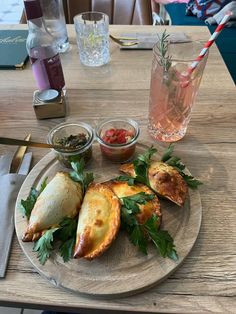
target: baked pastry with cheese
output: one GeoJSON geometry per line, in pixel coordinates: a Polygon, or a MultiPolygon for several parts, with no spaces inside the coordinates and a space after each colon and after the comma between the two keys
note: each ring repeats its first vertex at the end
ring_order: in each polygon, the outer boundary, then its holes
{"type": "Polygon", "coordinates": [[[77,216],[82,203],[83,195],[82,189],[80,183],[73,181],[70,177],[68,173],[58,172],[55,176],[47,185],[38,198],[31,213],[28,226],[26,231],[22,239],[24,241],[33,241],[37,240],[41,236],[44,231],[54,227],[58,226],[61,221],[66,217],[71,218],[77,216]]]}
{"type": "Polygon", "coordinates": [[[103,254],[109,247],[117,235],[120,225],[120,202],[112,189],[105,184],[94,184],[96,183],[90,185],[85,195],[79,215],[74,256],[76,258],[82,257],[88,260],[91,260],[103,254]]]}
{"type": "MultiPolygon", "coordinates": [[[[142,184],[136,184],[131,186],[126,182],[116,181],[112,181],[108,183],[108,184],[119,198],[131,196],[137,194],[141,192],[145,192],[147,194],[154,194],[153,191],[146,186],[142,184]]],[[[136,216],[139,224],[143,224],[150,219],[153,214],[156,214],[158,218],[159,217],[157,229],[160,225],[161,221],[161,216],[160,203],[156,195],[155,195],[153,199],[151,200],[146,202],[146,204],[141,205],[140,203],[139,207],[140,211],[136,216]]]]}
{"type": "MultiPolygon", "coordinates": [[[[160,196],[166,198],[180,206],[183,206],[187,196],[188,192],[188,188],[186,183],[183,178],[176,169],[163,162],[159,161],[152,161],[149,167],[148,172],[148,176],[151,188],[160,196]]],[[[136,176],[133,164],[124,164],[119,168],[122,172],[131,176],[134,177],[136,176]]]]}

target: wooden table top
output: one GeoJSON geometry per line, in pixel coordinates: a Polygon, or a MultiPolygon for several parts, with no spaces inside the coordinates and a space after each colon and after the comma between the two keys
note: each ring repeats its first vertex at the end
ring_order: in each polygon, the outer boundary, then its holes
{"type": "MultiPolygon", "coordinates": [[[[235,162],[236,150],[235,139],[236,99],[235,86],[215,45],[211,49],[198,97],[192,115],[186,137],[175,145],[175,151],[184,161],[194,175],[205,183],[200,189],[203,211],[203,218],[201,230],[195,246],[181,267],[163,283],[145,292],[134,296],[112,300],[94,299],[76,295],[55,287],[39,275],[24,255],[14,237],[6,278],[0,280],[0,305],[17,306],[32,308],[69,310],[87,314],[95,308],[97,313],[107,310],[119,311],[185,313],[195,312],[234,313],[236,306],[236,213],[235,209],[236,197],[235,162]]],[[[73,26],[68,26],[72,49],[62,56],[62,60],[68,94],[69,113],[66,119],[36,120],[32,105],[32,96],[35,85],[29,64],[23,71],[0,71],[0,136],[23,138],[27,133],[31,133],[34,140],[44,141],[49,130],[55,125],[65,120],[78,119],[94,125],[101,119],[116,116],[125,116],[135,118],[141,125],[141,140],[150,139],[146,130],[152,51],[120,51],[116,44],[111,43],[111,61],[108,65],[98,68],[81,67],[77,51],[73,26]]],[[[207,27],[167,27],[170,33],[183,31],[194,39],[208,40],[209,34],[207,27]]],[[[161,31],[164,27],[111,26],[110,31],[114,36],[125,32],[145,31],[161,31]]],[[[32,149],[35,164],[49,151],[45,149],[32,149]]],[[[0,154],[14,151],[13,147],[0,146],[0,154]]],[[[10,28],[1,24],[1,28],[10,28]]],[[[156,143],[162,147],[167,145],[156,143]]]]}

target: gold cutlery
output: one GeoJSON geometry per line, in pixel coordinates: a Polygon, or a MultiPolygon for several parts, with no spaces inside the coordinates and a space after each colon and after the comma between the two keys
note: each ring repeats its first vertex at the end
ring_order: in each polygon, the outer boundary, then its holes
{"type": "Polygon", "coordinates": [[[122,46],[133,46],[138,44],[139,43],[136,38],[131,38],[121,37],[117,38],[111,35],[108,36],[113,40],[113,41],[122,46]],[[127,41],[127,40],[131,40],[132,41],[127,41]]]}
{"type": "MultiPolygon", "coordinates": [[[[12,160],[9,173],[17,173],[20,167],[24,157],[25,153],[27,149],[27,146],[19,146],[14,155],[12,160]]],[[[28,134],[24,139],[24,141],[29,141],[31,136],[31,134],[28,134]]]]}
{"type": "Polygon", "coordinates": [[[9,145],[28,146],[42,148],[51,148],[65,150],[69,151],[73,151],[77,148],[73,147],[67,147],[60,145],[47,144],[47,143],[34,142],[25,140],[14,139],[10,138],[0,137],[0,144],[9,145]]]}

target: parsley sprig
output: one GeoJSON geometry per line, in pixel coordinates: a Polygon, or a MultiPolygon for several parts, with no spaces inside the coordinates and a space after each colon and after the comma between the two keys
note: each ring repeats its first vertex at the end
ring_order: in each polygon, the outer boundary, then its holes
{"type": "Polygon", "coordinates": [[[154,198],[154,194],[146,194],[144,191],[139,193],[131,196],[119,198],[122,204],[121,213],[121,223],[123,228],[128,232],[129,236],[131,242],[136,246],[145,254],[147,254],[148,238],[152,241],[162,257],[168,257],[171,259],[176,261],[178,258],[177,251],[176,253],[174,242],[168,231],[164,230],[157,230],[158,222],[159,218],[155,213],[143,224],[139,224],[136,215],[140,212],[139,205],[144,204],[154,198]]]}
{"type": "Polygon", "coordinates": [[[140,154],[133,162],[134,169],[136,176],[132,177],[128,175],[123,175],[118,177],[117,180],[120,181],[127,181],[129,185],[133,185],[136,183],[141,183],[146,185],[150,188],[150,184],[148,176],[148,169],[150,165],[151,161],[151,157],[158,151],[152,146],[143,154],[140,154]]]}
{"type": "Polygon", "coordinates": [[[39,190],[38,190],[33,187],[32,187],[29,195],[26,200],[21,200],[21,205],[20,203],[21,210],[23,215],[27,217],[27,219],[29,219],[33,208],[35,204],[38,197],[45,188],[47,184],[47,178],[48,180],[47,176],[42,183],[39,190]]]}
{"type": "Polygon", "coordinates": [[[37,252],[37,256],[41,264],[44,265],[48,258],[50,257],[53,250],[53,246],[54,234],[58,229],[59,228],[55,228],[48,230],[41,236],[39,240],[35,242],[33,249],[33,251],[37,252]]]}
{"type": "Polygon", "coordinates": [[[64,262],[68,262],[72,256],[76,238],[77,218],[70,218],[66,217],[61,222],[58,227],[47,230],[34,245],[33,251],[37,252],[37,256],[41,264],[44,265],[51,255],[56,246],[56,243],[59,243],[59,251],[60,255],[63,259],[64,262]]]}
{"type": "Polygon", "coordinates": [[[71,166],[73,170],[70,174],[71,179],[75,181],[76,182],[80,182],[82,187],[83,193],[84,194],[88,187],[91,182],[93,182],[94,178],[93,173],[84,173],[85,163],[84,159],[81,159],[80,162],[71,162],[71,166]]]}
{"type": "Polygon", "coordinates": [[[199,185],[202,185],[203,183],[192,176],[186,174],[184,171],[186,167],[183,163],[180,158],[174,155],[172,155],[174,149],[174,145],[172,144],[171,143],[164,153],[161,159],[161,161],[162,161],[169,165],[173,167],[178,171],[185,181],[189,188],[193,189],[197,189],[199,185]]]}
{"type": "Polygon", "coordinates": [[[72,259],[75,244],[76,240],[77,219],[77,218],[78,217],[74,218],[66,218],[60,223],[60,227],[56,233],[56,240],[60,241],[59,251],[61,256],[62,257],[64,262],[68,262],[71,257],[72,259]]]}

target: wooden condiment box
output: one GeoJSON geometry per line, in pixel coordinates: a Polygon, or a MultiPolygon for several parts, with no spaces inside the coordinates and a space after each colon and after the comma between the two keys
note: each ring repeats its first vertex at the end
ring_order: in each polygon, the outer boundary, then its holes
{"type": "Polygon", "coordinates": [[[61,91],[56,98],[47,100],[47,99],[44,100],[40,99],[38,95],[39,95],[40,91],[36,90],[33,95],[33,105],[34,109],[37,119],[41,119],[56,118],[65,117],[66,115],[66,91],[64,90],[61,91]]]}

